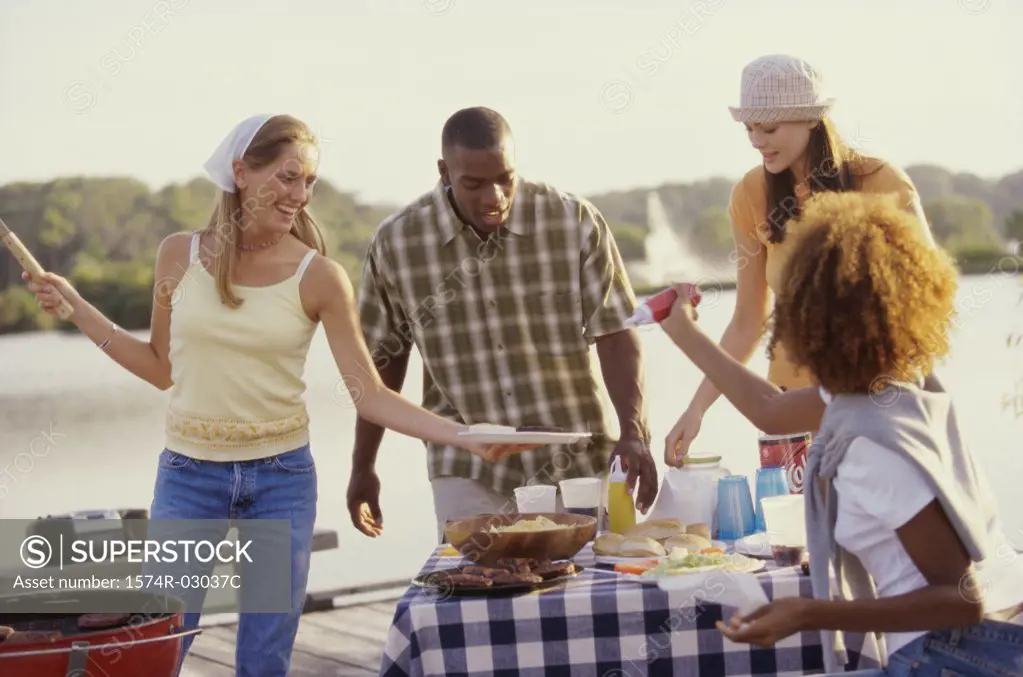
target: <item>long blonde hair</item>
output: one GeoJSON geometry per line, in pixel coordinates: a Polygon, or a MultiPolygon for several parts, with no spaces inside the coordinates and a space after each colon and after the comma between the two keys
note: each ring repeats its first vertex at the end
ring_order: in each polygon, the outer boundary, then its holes
{"type": "MultiPolygon", "coordinates": [[[[200,232],[213,236],[217,247],[210,257],[213,273],[222,303],[231,308],[239,308],[243,301],[234,293],[231,281],[236,263],[236,244],[244,227],[242,219],[243,207],[239,192],[229,193],[221,191],[218,201],[205,228],[200,232]]],[[[289,115],[279,115],[271,118],[260,128],[241,159],[253,169],[259,169],[277,160],[281,153],[289,144],[298,143],[317,145],[317,139],[305,123],[289,115]]],[[[305,207],[296,214],[291,231],[293,236],[322,255],[326,254],[324,238],[321,229],[305,207]]]]}

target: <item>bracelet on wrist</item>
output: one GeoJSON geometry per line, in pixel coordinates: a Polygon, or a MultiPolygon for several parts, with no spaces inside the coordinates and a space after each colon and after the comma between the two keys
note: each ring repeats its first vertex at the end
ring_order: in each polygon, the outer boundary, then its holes
{"type": "Polygon", "coordinates": [[[119,332],[119,328],[116,324],[112,322],[111,325],[111,335],[101,343],[98,346],[100,350],[106,352],[111,344],[114,336],[119,332]]]}

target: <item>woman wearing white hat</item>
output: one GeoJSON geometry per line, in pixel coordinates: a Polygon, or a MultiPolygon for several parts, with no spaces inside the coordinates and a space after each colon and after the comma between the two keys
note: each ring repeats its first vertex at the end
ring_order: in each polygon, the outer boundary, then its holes
{"type": "MultiPolygon", "coordinates": [[[[239,122],[204,166],[222,193],[207,226],[200,231],[176,233],[163,240],[157,253],[153,310],[149,337],[143,340],[121,331],[62,278],[49,273],[27,285],[45,310],[54,314],[63,296],[73,307],[72,322],[123,368],[170,394],[166,423],[166,447],[159,460],[149,533],[163,520],[289,520],[291,552],[282,554],[285,566],[290,561],[290,585],[285,571],[257,572],[273,586],[284,578],[283,601],[273,613],[242,614],[238,627],[236,668],[238,676],[286,677],[305,595],[317,501],[317,477],[309,443],[309,420],[304,402],[306,357],[313,334],[321,322],[357,413],[381,425],[417,438],[463,447],[491,461],[529,447],[467,445],[459,436],[467,426],[436,416],[384,386],[365,345],[348,274],[325,254],[323,238],[307,207],[315,185],[318,154],[315,138],[303,122],[286,115],[258,115],[239,122]]],[[[166,591],[187,601],[186,626],[196,626],[205,590],[166,591]]],[[[190,636],[184,642],[182,658],[190,645],[190,636]]],[[[253,557],[255,570],[264,561],[253,557]]]]}
{"type": "MultiPolygon", "coordinates": [[[[834,101],[823,96],[819,71],[805,61],[788,55],[766,55],[748,64],[742,72],[740,107],[729,107],[733,119],[743,124],[762,161],[734,186],[728,207],[736,246],[737,298],[733,316],[720,341],[721,348],[744,364],[752,355],[769,313],[769,291],[777,295],[784,261],[793,254],[786,229],[787,222],[800,214],[801,205],[809,195],[826,191],[855,191],[897,194],[901,204],[915,215],[926,231],[927,240],[934,244],[915,187],[906,172],[880,159],[856,153],[843,142],[828,115],[834,101]]],[[[665,460],[669,466],[681,466],[699,430],[705,413],[721,393],[705,378],[666,439],[665,460]]],[[[782,345],[777,347],[769,366],[767,380],[780,387],[790,389],[810,386],[809,374],[791,364],[782,345]]]]}

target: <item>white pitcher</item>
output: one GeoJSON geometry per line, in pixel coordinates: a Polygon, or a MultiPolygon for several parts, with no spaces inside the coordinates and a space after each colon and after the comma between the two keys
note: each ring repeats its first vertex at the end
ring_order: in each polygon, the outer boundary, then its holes
{"type": "Polygon", "coordinates": [[[668,468],[665,474],[656,500],[647,519],[675,518],[688,525],[702,523],[707,524],[713,536],[717,531],[716,509],[717,503],[717,488],[719,479],[731,474],[727,468],[721,467],[721,456],[687,456],[683,468],[668,468]]]}

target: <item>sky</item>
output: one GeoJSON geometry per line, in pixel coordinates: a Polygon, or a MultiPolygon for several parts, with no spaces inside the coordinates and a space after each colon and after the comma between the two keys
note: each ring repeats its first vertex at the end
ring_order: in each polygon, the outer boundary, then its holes
{"type": "Polygon", "coordinates": [[[443,123],[457,108],[486,104],[506,116],[514,132],[521,175],[581,194],[721,176],[736,178],[758,162],[742,126],[731,119],[727,107],[738,102],[742,66],[760,55],[781,52],[797,55],[819,67],[837,104],[832,115],[844,135],[859,148],[903,166],[928,162],[991,179],[1023,169],[1023,3],[1018,0],[522,0],[305,0],[291,4],[278,0],[0,0],[0,183],[78,175],[133,175],[156,188],[202,175],[203,162],[237,121],[259,112],[286,112],[304,119],[322,138],[320,176],[367,201],[395,203],[410,201],[433,185],[443,123]]]}

